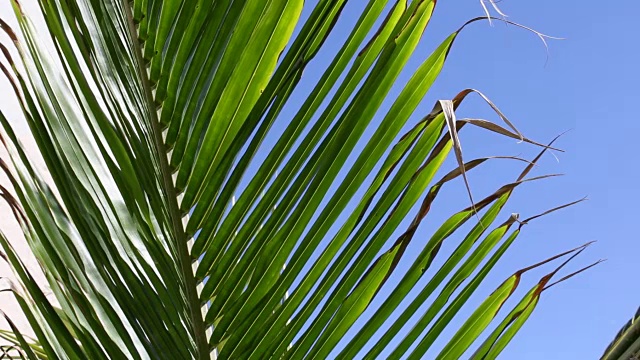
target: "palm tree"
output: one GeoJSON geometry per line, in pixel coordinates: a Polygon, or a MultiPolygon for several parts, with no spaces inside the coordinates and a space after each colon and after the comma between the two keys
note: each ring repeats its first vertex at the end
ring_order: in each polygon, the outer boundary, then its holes
{"type": "Polygon", "coordinates": [[[522,221],[516,214],[497,219],[517,186],[543,177],[526,177],[538,159],[553,144],[543,145],[524,137],[483,94],[466,89],[450,100],[438,101],[430,113],[418,120],[412,116],[441,70],[460,29],[448,36],[424,61],[397,95],[389,91],[414,51],[434,11],[436,0],[369,1],[326,70],[304,102],[292,105],[291,96],[341,14],[346,1],[317,1],[306,20],[300,20],[304,1],[52,0],[38,2],[47,26],[39,36],[18,0],[11,0],[19,29],[0,24],[13,43],[2,45],[2,72],[9,79],[52,181],[44,180],[13,129],[18,114],[0,114],[2,141],[9,155],[0,165],[11,182],[0,188],[45,276],[47,284],[38,284],[7,238],[0,235],[2,257],[11,265],[17,280],[10,286],[35,335],[23,335],[15,325],[0,334],[27,358],[112,359],[231,359],[284,358],[423,357],[449,325],[460,328],[436,354],[438,359],[457,359],[469,350],[475,359],[495,358],[529,317],[544,290],[577,272],[554,281],[555,274],[587,245],[583,245],[513,273],[464,320],[452,321],[527,224],[538,215],[522,221]],[[450,216],[426,241],[413,238],[443,186],[477,167],[492,159],[463,160],[458,132],[464,127],[474,126],[541,147],[540,156],[524,163],[521,175],[477,202],[468,191],[471,205],[450,216]],[[480,94],[507,125],[476,119],[456,119],[455,109],[470,94],[480,94]],[[504,315],[498,312],[519,286],[522,274],[561,258],[569,257],[536,283],[504,315]],[[439,254],[442,243],[456,234],[457,247],[451,254],[439,254]],[[457,166],[439,175],[452,150],[457,166]],[[405,253],[410,243],[422,252],[409,262],[405,253]],[[379,111],[383,100],[390,97],[394,103],[388,112],[379,111]],[[284,117],[284,106],[296,107],[295,116],[284,117]],[[365,129],[373,129],[370,137],[362,138],[365,129]]]}
{"type": "Polygon", "coordinates": [[[607,347],[600,360],[635,360],[640,359],[640,309],[639,307],[634,316],[621,328],[612,341],[607,347]]]}

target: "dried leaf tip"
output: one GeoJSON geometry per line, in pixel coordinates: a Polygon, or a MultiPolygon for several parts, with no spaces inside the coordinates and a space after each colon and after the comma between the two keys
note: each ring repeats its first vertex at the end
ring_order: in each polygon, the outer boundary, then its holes
{"type": "Polygon", "coordinates": [[[0,27],[11,39],[14,43],[17,43],[18,41],[17,35],[15,33],[9,25],[5,21],[0,18],[0,27]]]}
{"type": "Polygon", "coordinates": [[[493,17],[492,16],[486,4],[489,3],[494,10],[500,15],[504,18],[508,17],[499,7],[496,0],[480,0],[480,3],[487,18],[488,19],[491,26],[493,25],[492,21],[491,21],[493,17]]]}

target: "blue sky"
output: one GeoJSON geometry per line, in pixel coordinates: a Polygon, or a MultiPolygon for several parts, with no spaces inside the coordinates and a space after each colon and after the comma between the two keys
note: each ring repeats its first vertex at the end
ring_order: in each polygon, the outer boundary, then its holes
{"type": "MultiPolygon", "coordinates": [[[[516,244],[474,298],[477,304],[505,278],[516,270],[591,240],[598,241],[569,266],[565,274],[602,258],[608,261],[546,292],[532,317],[500,358],[505,359],[597,359],[622,324],[627,321],[640,303],[640,289],[636,286],[638,269],[637,255],[640,245],[635,228],[635,209],[640,197],[637,185],[638,173],[632,163],[638,151],[638,141],[634,138],[640,129],[633,109],[640,99],[634,87],[640,79],[640,71],[635,65],[640,52],[631,35],[637,33],[632,16],[640,11],[640,4],[631,0],[606,3],[577,4],[571,1],[501,1],[500,6],[511,20],[564,40],[548,40],[548,53],[536,36],[516,27],[480,22],[466,28],[454,45],[444,71],[415,115],[416,119],[429,112],[435,100],[452,98],[458,91],[469,87],[479,89],[495,102],[526,136],[545,143],[560,133],[569,130],[556,144],[567,152],[544,157],[534,174],[561,173],[566,175],[525,186],[517,192],[504,213],[517,212],[527,217],[558,205],[588,196],[588,201],[540,219],[527,226],[516,244]]],[[[400,85],[441,40],[467,20],[483,13],[477,0],[440,1],[422,42],[399,81],[400,85]]],[[[539,150],[532,146],[471,130],[461,136],[466,159],[490,155],[520,155],[531,159],[539,150]]],[[[470,175],[471,184],[478,197],[515,178],[519,166],[496,164],[470,175]]],[[[460,181],[444,192],[447,202],[436,208],[416,237],[428,236],[438,221],[467,205],[463,185],[460,181]]],[[[460,107],[459,116],[499,120],[479,98],[475,97],[460,107]]],[[[551,269],[525,276],[522,292],[551,269]]],[[[361,5],[351,3],[345,10],[345,17],[356,20],[361,5]]],[[[339,34],[334,43],[330,37],[328,53],[339,43],[339,34]]],[[[306,71],[307,82],[320,75],[306,71]]],[[[315,65],[323,65],[322,52],[315,65]]]]}
{"type": "MultiPolygon", "coordinates": [[[[502,359],[593,359],[598,357],[622,324],[627,321],[640,303],[640,289],[637,285],[639,240],[637,236],[637,204],[640,199],[639,174],[633,163],[639,153],[637,135],[640,129],[636,107],[640,99],[635,87],[640,79],[640,71],[637,65],[640,52],[633,35],[638,33],[632,16],[640,11],[640,3],[629,0],[610,2],[540,1],[512,1],[501,1],[501,8],[515,21],[566,40],[549,42],[549,58],[534,37],[518,29],[497,24],[493,28],[480,24],[468,29],[453,49],[448,66],[432,95],[445,96],[461,87],[476,87],[486,92],[521,129],[526,135],[543,142],[563,131],[573,129],[557,142],[567,152],[559,155],[560,163],[548,156],[537,171],[567,173],[564,177],[522,190],[512,205],[528,213],[552,204],[588,195],[589,200],[574,207],[551,215],[530,226],[518,247],[513,249],[505,267],[516,266],[584,241],[598,240],[576,264],[604,258],[608,261],[548,292],[529,322],[503,355],[502,359]]],[[[445,1],[438,4],[431,31],[438,34],[480,11],[473,1],[445,1]]],[[[463,109],[473,114],[475,104],[463,109]]]]}
{"type": "MultiPolygon", "coordinates": [[[[445,70],[430,95],[436,98],[446,97],[467,86],[481,89],[508,115],[527,136],[545,142],[561,132],[571,129],[557,144],[567,152],[558,155],[559,163],[550,156],[540,164],[539,172],[563,173],[567,175],[522,189],[511,204],[515,211],[530,214],[551,205],[586,196],[590,200],[574,207],[551,215],[530,226],[501,268],[506,272],[585,241],[598,240],[575,264],[584,264],[602,257],[608,261],[548,292],[531,319],[503,354],[502,359],[596,359],[620,327],[640,304],[640,290],[637,286],[639,240],[636,234],[637,205],[640,198],[639,175],[633,163],[639,151],[636,137],[640,127],[635,109],[640,99],[635,87],[640,79],[640,71],[637,65],[640,51],[632,34],[638,34],[633,16],[640,11],[640,3],[628,0],[614,2],[532,1],[501,1],[501,7],[510,19],[550,35],[567,38],[561,41],[549,41],[549,56],[534,36],[512,26],[476,24],[465,31],[454,46],[445,70]]],[[[476,1],[443,1],[438,3],[435,16],[426,35],[425,44],[432,44],[431,37],[441,38],[458,24],[481,11],[476,1]]],[[[463,114],[492,116],[479,101],[462,108],[463,114]]],[[[465,150],[471,153],[486,145],[481,135],[467,140],[465,150]]],[[[474,176],[472,186],[481,187],[486,178],[474,176]]]]}

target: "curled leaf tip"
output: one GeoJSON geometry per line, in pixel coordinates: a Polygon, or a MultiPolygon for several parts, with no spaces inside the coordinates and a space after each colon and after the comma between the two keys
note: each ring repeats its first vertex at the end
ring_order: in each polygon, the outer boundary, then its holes
{"type": "Polygon", "coordinates": [[[480,3],[482,7],[487,19],[488,19],[491,26],[493,25],[492,21],[490,20],[493,18],[486,4],[489,3],[494,10],[500,15],[504,18],[508,17],[499,7],[496,0],[480,0],[480,3]]]}

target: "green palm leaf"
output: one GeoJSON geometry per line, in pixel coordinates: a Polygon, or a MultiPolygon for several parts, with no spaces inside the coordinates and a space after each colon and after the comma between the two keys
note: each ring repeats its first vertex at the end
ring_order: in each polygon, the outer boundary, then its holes
{"type": "MultiPolygon", "coordinates": [[[[549,146],[524,137],[484,94],[467,88],[452,99],[438,101],[431,112],[417,122],[413,116],[442,69],[455,40],[466,25],[452,33],[419,66],[397,94],[391,91],[433,17],[436,0],[369,0],[342,45],[302,104],[294,104],[291,96],[339,20],[347,1],[319,1],[302,22],[303,1],[58,0],[38,2],[46,24],[39,33],[17,0],[11,0],[19,30],[0,20],[0,26],[14,43],[1,45],[0,69],[9,81],[52,181],[45,181],[13,129],[20,115],[0,112],[2,142],[9,155],[0,164],[10,183],[0,188],[42,269],[56,301],[50,301],[14,249],[13,241],[0,233],[0,253],[16,274],[12,290],[36,337],[26,337],[12,324],[0,336],[30,359],[201,359],[213,357],[229,359],[357,357],[375,358],[392,348],[392,357],[421,358],[469,299],[528,222],[511,215],[500,225],[493,225],[513,192],[523,184],[550,176],[526,177],[549,146]],[[466,173],[496,158],[463,159],[460,131],[470,125],[543,148],[540,155],[528,163],[517,179],[476,202],[470,194],[466,173]],[[417,229],[433,209],[441,189],[457,178],[463,178],[473,204],[451,215],[428,239],[416,239],[417,229]],[[508,126],[479,119],[456,119],[455,109],[471,94],[478,93],[508,126]],[[458,166],[436,180],[452,150],[458,166]],[[451,254],[440,254],[443,242],[463,238],[451,254]],[[413,261],[404,256],[410,243],[422,249],[413,261]],[[282,119],[284,106],[298,108],[290,119],[282,119]],[[406,322],[414,316],[421,319],[400,337],[406,322]],[[432,275],[429,269],[438,255],[445,258],[432,275]],[[389,111],[381,110],[384,99],[393,101],[389,111]],[[386,284],[392,275],[403,275],[396,284],[386,284]],[[405,306],[413,289],[420,293],[405,306]],[[369,315],[374,300],[382,301],[369,315]],[[414,217],[406,229],[402,220],[414,217]]],[[[440,353],[439,359],[458,359],[487,329],[528,270],[583,250],[582,246],[516,272],[482,303],[440,353]]],[[[536,284],[479,347],[475,358],[495,358],[528,317],[556,270],[536,284]]]]}
{"type": "Polygon", "coordinates": [[[634,315],[619,331],[612,342],[607,347],[601,358],[603,360],[632,360],[640,357],[640,307],[634,315]]]}

